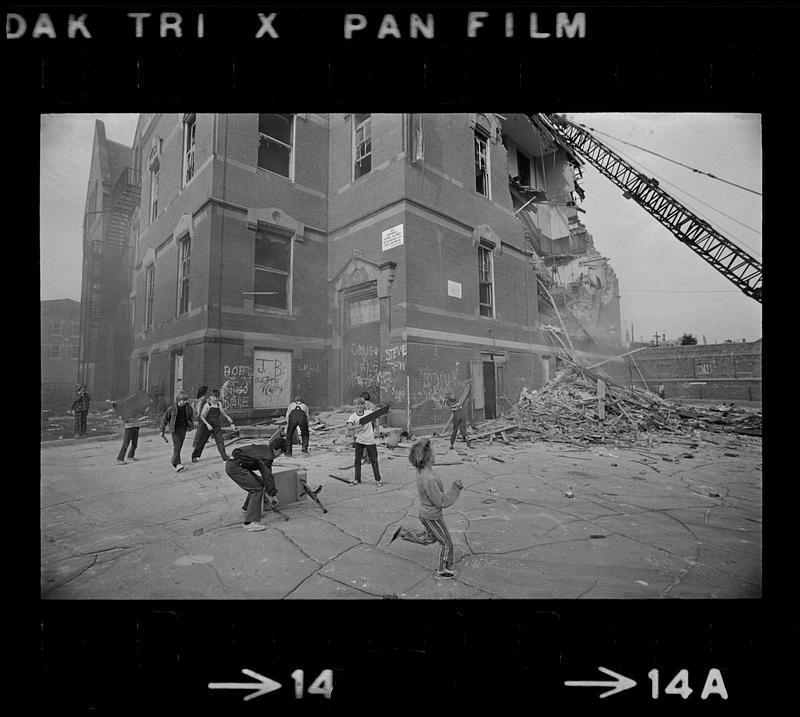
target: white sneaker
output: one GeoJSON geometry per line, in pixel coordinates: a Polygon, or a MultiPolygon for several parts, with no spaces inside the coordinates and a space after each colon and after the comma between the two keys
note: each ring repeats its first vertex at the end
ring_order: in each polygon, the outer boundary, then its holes
{"type": "Polygon", "coordinates": [[[244,525],[244,530],[248,532],[254,532],[266,530],[266,526],[258,522],[251,522],[251,523],[244,525]]]}
{"type": "Polygon", "coordinates": [[[185,470],[185,467],[181,464],[180,464],[175,467],[175,471],[178,472],[185,470]]]}

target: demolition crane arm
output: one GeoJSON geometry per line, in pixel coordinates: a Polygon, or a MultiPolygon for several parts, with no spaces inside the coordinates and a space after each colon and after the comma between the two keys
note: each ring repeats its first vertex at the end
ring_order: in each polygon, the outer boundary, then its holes
{"type": "Polygon", "coordinates": [[[760,263],[659,187],[657,181],[637,171],[618,155],[582,128],[557,115],[549,114],[529,115],[534,124],[544,128],[561,144],[587,161],[624,191],[624,197],[633,199],[685,244],[741,289],[746,294],[760,303],[762,299],[762,267],[760,263]]]}

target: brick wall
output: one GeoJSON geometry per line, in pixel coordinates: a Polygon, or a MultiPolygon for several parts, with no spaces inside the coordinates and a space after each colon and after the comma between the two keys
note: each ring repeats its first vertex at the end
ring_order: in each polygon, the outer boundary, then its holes
{"type": "Polygon", "coordinates": [[[761,400],[762,356],[762,342],[749,342],[673,347],[652,347],[637,352],[626,363],[615,366],[614,373],[626,382],[655,391],[659,383],[664,382],[666,398],[697,398],[717,400],[761,400]]]}

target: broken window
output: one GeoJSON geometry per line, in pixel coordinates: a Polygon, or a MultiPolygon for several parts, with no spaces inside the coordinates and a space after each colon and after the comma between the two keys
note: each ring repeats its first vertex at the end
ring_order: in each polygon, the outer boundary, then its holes
{"type": "Polygon", "coordinates": [[[187,114],[184,119],[183,128],[183,186],[189,183],[194,176],[195,164],[195,152],[196,118],[196,114],[187,114]]]}
{"type": "Polygon", "coordinates": [[[190,266],[190,254],[191,248],[190,239],[190,235],[186,234],[178,243],[179,252],[178,269],[178,307],[177,311],[178,315],[188,312],[189,308],[189,288],[190,266]]]}
{"type": "Polygon", "coordinates": [[[353,178],[356,179],[371,171],[371,114],[354,114],[354,171],[353,178]]]}
{"type": "Polygon", "coordinates": [[[294,114],[259,114],[259,136],[258,167],[291,179],[294,119],[294,114]]]}
{"type": "Polygon", "coordinates": [[[146,269],[145,279],[146,283],[146,291],[144,323],[144,329],[147,330],[152,329],[153,325],[154,282],[154,265],[149,265],[146,269]]]}
{"type": "Polygon", "coordinates": [[[531,186],[530,159],[518,149],[516,153],[517,165],[517,169],[519,181],[522,186],[531,186]]]}
{"type": "Polygon", "coordinates": [[[479,246],[478,251],[479,287],[479,311],[481,316],[493,317],[494,313],[493,302],[493,259],[492,250],[486,246],[479,246]]]}
{"type": "Polygon", "coordinates": [[[255,251],[255,269],[253,299],[256,307],[276,308],[288,310],[289,288],[291,269],[291,242],[290,237],[267,231],[260,231],[256,233],[255,251]]]}
{"type": "Polygon", "coordinates": [[[476,129],[474,135],[474,157],[476,181],[475,187],[477,192],[490,199],[490,197],[488,137],[476,129]]]}

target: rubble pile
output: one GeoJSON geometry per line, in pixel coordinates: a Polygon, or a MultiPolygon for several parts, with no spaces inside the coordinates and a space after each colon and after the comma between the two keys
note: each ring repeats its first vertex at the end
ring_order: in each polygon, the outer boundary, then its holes
{"type": "Polygon", "coordinates": [[[638,387],[629,388],[609,376],[599,375],[576,366],[564,370],[556,377],[532,393],[532,398],[522,400],[501,418],[482,422],[472,428],[478,436],[503,429],[508,437],[518,440],[544,440],[585,444],[616,442],[622,444],[648,443],[656,434],[661,441],[672,435],[677,438],[693,438],[697,431],[730,432],[756,436],[761,436],[761,410],[754,411],[728,404],[700,408],[696,406],[686,407],[661,398],[638,387]],[[606,383],[603,400],[604,420],[600,415],[601,408],[598,393],[598,377],[606,383]]]}

